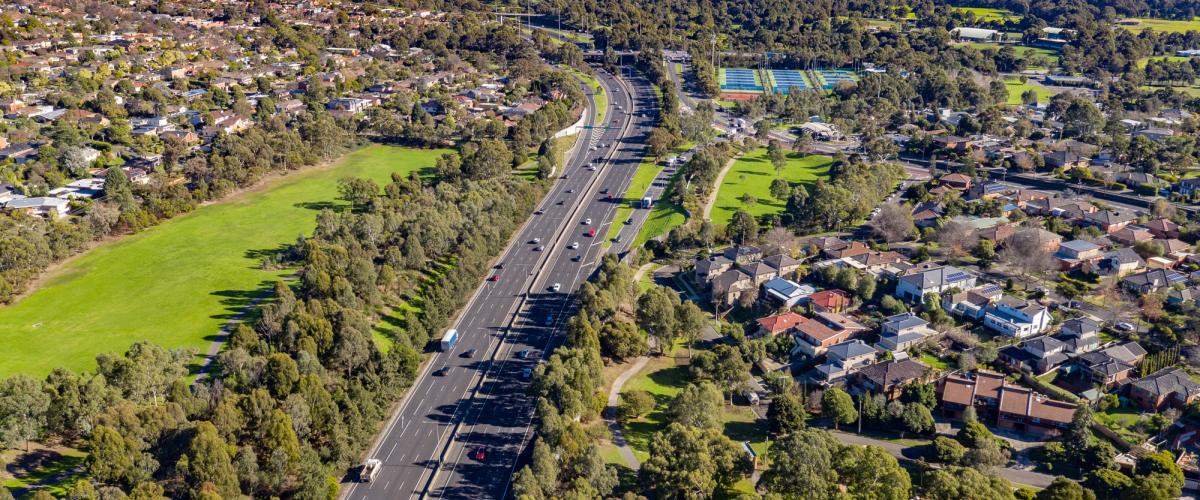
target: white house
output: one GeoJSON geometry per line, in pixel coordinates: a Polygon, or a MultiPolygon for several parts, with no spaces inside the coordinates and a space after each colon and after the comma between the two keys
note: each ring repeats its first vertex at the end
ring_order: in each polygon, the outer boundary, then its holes
{"type": "Polygon", "coordinates": [[[992,302],[984,316],[984,326],[997,332],[1010,337],[1023,338],[1038,334],[1046,330],[1050,323],[1050,315],[1047,308],[1034,302],[1006,296],[992,302]]]}
{"type": "Polygon", "coordinates": [[[951,266],[940,266],[911,273],[900,278],[895,293],[897,298],[911,302],[920,302],[927,293],[942,293],[951,289],[966,290],[975,286],[977,279],[976,274],[951,266]]]}
{"type": "Polygon", "coordinates": [[[889,316],[881,326],[880,340],[876,345],[877,349],[895,352],[904,351],[919,343],[929,336],[938,333],[929,326],[929,322],[910,312],[889,316]]]}

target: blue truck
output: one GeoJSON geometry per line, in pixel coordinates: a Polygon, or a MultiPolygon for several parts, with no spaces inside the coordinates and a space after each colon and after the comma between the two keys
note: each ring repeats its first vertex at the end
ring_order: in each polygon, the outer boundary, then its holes
{"type": "Polygon", "coordinates": [[[450,351],[458,341],[459,337],[458,333],[456,329],[448,329],[441,339],[440,346],[441,351],[446,352],[450,351]]]}

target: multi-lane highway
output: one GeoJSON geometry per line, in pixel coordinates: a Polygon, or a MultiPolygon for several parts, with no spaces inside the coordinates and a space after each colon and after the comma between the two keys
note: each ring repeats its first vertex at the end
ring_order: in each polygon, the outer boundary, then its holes
{"type": "MultiPolygon", "coordinates": [[[[645,153],[645,139],[657,116],[657,98],[648,82],[636,77],[621,80],[602,72],[599,78],[610,99],[606,122],[583,130],[559,179],[534,214],[501,257],[492,281],[484,281],[453,327],[460,332],[460,340],[451,351],[433,353],[367,457],[382,460],[382,468],[371,483],[350,483],[343,486],[343,498],[392,499],[418,497],[473,498],[501,498],[507,493],[512,473],[530,434],[533,401],[526,395],[528,371],[549,356],[574,305],[572,294],[589,275],[608,246],[602,241],[622,200],[617,193],[623,193],[645,153]]],[[[589,106],[588,120],[595,116],[594,105],[589,106]]]]}

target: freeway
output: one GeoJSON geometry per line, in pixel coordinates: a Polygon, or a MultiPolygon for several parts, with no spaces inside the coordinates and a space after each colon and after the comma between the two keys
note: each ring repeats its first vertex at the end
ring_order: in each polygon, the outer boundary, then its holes
{"type": "MultiPolygon", "coordinates": [[[[610,96],[609,123],[582,131],[562,173],[539,208],[508,246],[493,273],[497,281],[484,281],[454,324],[461,338],[451,351],[433,353],[367,456],[381,460],[383,466],[372,482],[343,484],[343,498],[386,499],[421,497],[474,498],[499,498],[506,494],[510,478],[528,438],[532,413],[532,401],[526,395],[526,371],[548,356],[574,304],[572,292],[591,273],[605,248],[601,240],[621,200],[600,193],[623,193],[644,153],[644,139],[657,116],[656,99],[647,82],[635,78],[629,85],[609,74],[599,73],[601,83],[610,96]],[[597,237],[586,236],[593,228],[597,237]]],[[[596,116],[593,97],[589,96],[588,122],[596,116]]]]}

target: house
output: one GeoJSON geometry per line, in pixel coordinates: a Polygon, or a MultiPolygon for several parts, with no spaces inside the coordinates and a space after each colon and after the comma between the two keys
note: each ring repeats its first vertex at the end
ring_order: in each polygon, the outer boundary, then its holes
{"type": "Polygon", "coordinates": [[[773,337],[789,331],[806,318],[803,316],[794,312],[789,311],[784,313],[765,317],[757,320],[759,328],[755,335],[764,337],[767,336],[773,337]]]}
{"type": "Polygon", "coordinates": [[[1200,398],[1200,385],[1191,380],[1187,372],[1179,368],[1167,368],[1131,383],[1129,389],[1129,398],[1142,409],[1149,412],[1157,412],[1170,407],[1180,408],[1187,405],[1200,398]]]}
{"type": "Polygon", "coordinates": [[[840,381],[862,368],[874,363],[876,350],[857,338],[830,346],[826,353],[826,361],[815,368],[814,377],[823,384],[832,384],[840,381]]]}
{"type": "Polygon", "coordinates": [[[938,333],[929,326],[929,322],[911,312],[907,312],[887,317],[881,326],[880,339],[876,345],[876,349],[890,351],[894,353],[906,351],[913,346],[938,333]]]}
{"type": "Polygon", "coordinates": [[[776,271],[777,276],[784,277],[790,276],[796,273],[799,269],[801,265],[801,261],[784,254],[777,254],[765,258],[761,261],[777,270],[776,271]]]}
{"type": "Polygon", "coordinates": [[[1129,225],[1137,220],[1137,216],[1132,211],[1124,210],[1103,210],[1092,213],[1088,213],[1083,216],[1083,222],[1090,225],[1097,227],[1107,234],[1111,234],[1129,225]]]}
{"type": "Polygon", "coordinates": [[[1144,268],[1146,264],[1139,254],[1131,248],[1127,247],[1123,247],[1106,253],[1091,266],[1085,266],[1084,270],[1104,275],[1114,275],[1121,277],[1140,270],[1144,268]]]}
{"type": "Polygon", "coordinates": [[[32,197],[26,198],[13,199],[4,204],[4,209],[9,212],[22,212],[37,216],[49,218],[52,214],[55,218],[62,218],[67,216],[69,210],[70,200],[61,198],[51,197],[32,197]]]}
{"type": "Polygon", "coordinates": [[[898,399],[901,395],[904,385],[925,383],[932,372],[928,366],[912,359],[902,359],[869,365],[859,370],[853,377],[854,385],[865,393],[882,394],[890,401],[898,399]]]}
{"type": "Polygon", "coordinates": [[[790,308],[798,304],[813,294],[815,290],[810,285],[802,285],[780,277],[775,277],[762,284],[762,293],[759,297],[775,307],[784,308],[790,308]]]}
{"type": "Polygon", "coordinates": [[[946,295],[942,299],[942,308],[949,313],[976,320],[983,318],[989,305],[1003,296],[1003,288],[998,285],[988,283],[968,290],[946,295]]]}
{"type": "Polygon", "coordinates": [[[804,318],[795,324],[793,330],[793,336],[795,340],[795,345],[792,350],[792,354],[800,353],[810,358],[815,358],[822,354],[833,345],[846,341],[857,331],[849,329],[836,330],[825,323],[816,319],[804,318]]]}
{"type": "Polygon", "coordinates": [[[1098,260],[1102,257],[1101,247],[1094,243],[1082,240],[1071,240],[1060,244],[1058,249],[1053,256],[1059,263],[1061,269],[1068,270],[1076,268],[1084,264],[1098,260]]]}
{"type": "Polygon", "coordinates": [[[719,275],[728,271],[733,267],[733,261],[721,255],[717,255],[704,259],[698,260],[694,267],[694,275],[698,283],[707,283],[711,281],[719,275]]]}
{"type": "Polygon", "coordinates": [[[1032,301],[1005,296],[992,302],[985,313],[983,323],[985,327],[1009,337],[1026,338],[1041,333],[1047,329],[1050,323],[1050,315],[1046,307],[1032,301]]]}
{"type": "Polygon", "coordinates": [[[741,271],[751,276],[755,286],[757,287],[762,285],[771,279],[777,277],[777,270],[761,261],[756,261],[740,267],[741,271]]]}
{"type": "Polygon", "coordinates": [[[1046,373],[1057,368],[1069,359],[1066,351],[1066,344],[1057,338],[1047,336],[1043,336],[1028,340],[1019,345],[1012,345],[1001,348],[998,352],[998,360],[1014,370],[1031,372],[1038,375],[1046,373]]]}
{"type": "Polygon", "coordinates": [[[1046,165],[1051,168],[1069,170],[1075,168],[1087,168],[1091,165],[1088,159],[1073,152],[1068,150],[1060,150],[1048,153],[1043,156],[1046,165]]]}
{"type": "Polygon", "coordinates": [[[719,275],[711,281],[712,288],[711,293],[714,300],[726,305],[732,305],[740,298],[742,294],[755,288],[754,280],[747,274],[737,269],[731,269],[719,275]]]}
{"type": "Polygon", "coordinates": [[[1143,225],[1149,230],[1154,237],[1159,238],[1170,239],[1179,237],[1179,225],[1167,218],[1160,218],[1149,221],[1143,225]]]}
{"type": "Polygon", "coordinates": [[[1176,134],[1173,129],[1161,127],[1147,127],[1134,132],[1133,136],[1137,137],[1138,136],[1145,137],[1153,141],[1161,141],[1175,136],[1176,134]]]}
{"type": "Polygon", "coordinates": [[[862,323],[848,316],[842,314],[830,312],[819,312],[813,318],[822,323],[837,333],[841,337],[855,337],[860,333],[868,330],[868,327],[862,323]]]}
{"type": "Polygon", "coordinates": [[[808,301],[811,307],[814,312],[842,312],[851,304],[851,298],[849,293],[839,289],[831,289],[818,292],[810,295],[808,301]]]}
{"type": "Polygon", "coordinates": [[[763,255],[762,250],[754,246],[744,245],[735,245],[725,249],[722,256],[739,265],[745,265],[762,259],[763,255]]]}
{"type": "Polygon", "coordinates": [[[1128,291],[1139,295],[1153,292],[1165,287],[1169,287],[1186,282],[1188,278],[1181,273],[1169,269],[1155,268],[1135,274],[1127,276],[1120,281],[1121,285],[1128,291]]]}
{"type": "Polygon", "coordinates": [[[980,240],[986,240],[994,242],[998,246],[1002,244],[1009,238],[1016,233],[1019,224],[1015,223],[1006,223],[975,231],[975,237],[980,240]]]}
{"type": "Polygon", "coordinates": [[[839,259],[852,257],[871,252],[871,248],[864,243],[859,241],[853,241],[847,243],[844,247],[838,248],[828,248],[823,252],[828,258],[839,259]]]}
{"type": "Polygon", "coordinates": [[[1197,300],[1200,299],[1200,287],[1195,286],[1179,289],[1172,289],[1167,295],[1165,303],[1176,306],[1195,305],[1197,300]]]}
{"type": "Polygon", "coordinates": [[[1086,317],[1070,319],[1064,322],[1059,332],[1055,337],[1064,343],[1064,351],[1073,354],[1080,354],[1094,350],[1100,346],[1099,333],[1101,328],[1100,323],[1095,320],[1086,317]]]}
{"type": "Polygon", "coordinates": [[[1051,399],[1030,389],[1007,382],[1001,374],[983,371],[975,371],[973,379],[956,376],[947,377],[938,389],[943,412],[955,418],[960,418],[967,407],[973,408],[981,422],[990,423],[999,427],[1046,437],[1058,436],[1069,427],[1076,408],[1075,404],[1051,399]]]}
{"type": "Polygon", "coordinates": [[[952,266],[940,266],[934,268],[918,270],[899,278],[895,294],[897,298],[911,302],[921,302],[927,293],[941,293],[953,288],[966,289],[974,287],[978,276],[970,272],[962,270],[952,266]]]}
{"type": "Polygon", "coordinates": [[[1186,197],[1190,197],[1194,193],[1200,189],[1200,178],[1192,178],[1188,179],[1184,179],[1176,183],[1173,187],[1175,191],[1186,197]]]}
{"type": "Polygon", "coordinates": [[[856,268],[864,271],[878,278],[881,275],[890,277],[898,275],[911,266],[908,261],[904,256],[897,252],[888,250],[890,251],[874,251],[852,257],[848,259],[842,259],[856,268]]]}
{"type": "Polygon", "coordinates": [[[970,176],[958,173],[953,173],[942,176],[939,180],[941,184],[955,189],[964,190],[969,190],[973,182],[970,176]]]}
{"type": "Polygon", "coordinates": [[[1101,350],[1083,353],[1076,357],[1073,361],[1073,369],[1078,370],[1094,384],[1098,384],[1108,387],[1119,384],[1128,379],[1138,363],[1144,358],[1146,351],[1138,344],[1134,342],[1128,342],[1123,344],[1113,345],[1101,350]]]}
{"type": "Polygon", "coordinates": [[[1109,235],[1109,239],[1114,242],[1122,245],[1133,246],[1138,243],[1153,240],[1154,238],[1153,234],[1146,228],[1135,225],[1131,225],[1116,231],[1109,235]]]}

